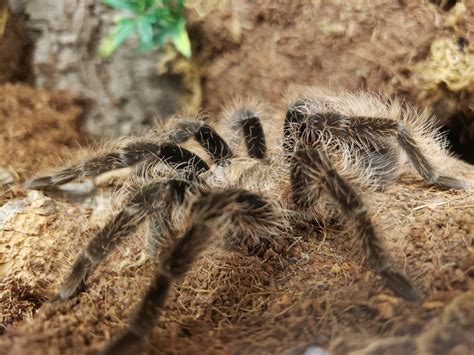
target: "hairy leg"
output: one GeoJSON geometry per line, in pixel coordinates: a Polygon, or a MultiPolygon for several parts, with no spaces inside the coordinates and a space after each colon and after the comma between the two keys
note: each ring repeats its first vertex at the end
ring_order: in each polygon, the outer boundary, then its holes
{"type": "Polygon", "coordinates": [[[174,142],[181,143],[193,137],[204,149],[211,156],[214,161],[218,161],[228,159],[232,157],[232,151],[224,139],[211,127],[202,121],[194,120],[183,120],[178,122],[177,126],[170,135],[170,139],[174,142]]]}
{"type": "Polygon", "coordinates": [[[190,195],[194,195],[201,196],[209,191],[209,187],[205,181],[198,175],[192,172],[187,171],[179,175],[179,179],[171,179],[167,182],[169,191],[165,194],[165,198],[160,206],[156,205],[154,209],[157,210],[150,219],[150,229],[147,238],[147,251],[150,257],[156,257],[158,250],[162,250],[176,241],[176,226],[183,217],[183,212],[189,207],[190,199],[190,195]]]}
{"type": "Polygon", "coordinates": [[[287,159],[290,160],[293,155],[296,143],[299,139],[299,133],[301,125],[305,122],[307,115],[309,115],[308,102],[304,100],[299,100],[289,107],[286,114],[284,122],[283,131],[283,148],[287,156],[287,159]]]}
{"type": "MultiPolygon", "coordinates": [[[[167,164],[177,169],[188,170],[199,174],[209,170],[209,167],[207,163],[197,155],[190,151],[172,142],[163,144],[159,155],[153,157],[153,161],[154,160],[162,161],[167,164]]],[[[152,161],[152,159],[148,160],[152,161]]]]}
{"type": "MultiPolygon", "coordinates": [[[[171,233],[167,230],[163,230],[167,225],[171,229],[171,224],[169,223],[171,211],[184,203],[187,190],[192,187],[191,182],[184,180],[173,179],[163,182],[154,182],[142,187],[128,199],[123,209],[110,220],[106,224],[89,242],[74,262],[72,269],[60,287],[57,298],[63,300],[70,298],[76,295],[84,288],[87,277],[93,270],[126,236],[130,235],[145,218],[151,214],[156,213],[161,220],[167,220],[167,224],[162,226],[160,230],[154,232],[171,233]]],[[[155,234],[153,238],[157,239],[161,237],[155,234]]]]}
{"type": "Polygon", "coordinates": [[[267,150],[264,130],[259,117],[257,113],[250,109],[245,107],[242,107],[234,112],[232,119],[232,128],[236,130],[240,130],[243,136],[247,151],[248,156],[257,159],[265,159],[267,156],[267,150]]]}
{"type": "Polygon", "coordinates": [[[193,153],[173,143],[158,144],[146,142],[135,142],[127,145],[118,151],[104,154],[63,169],[52,175],[44,176],[33,179],[26,182],[26,187],[32,189],[45,189],[64,184],[78,178],[87,177],[93,177],[114,169],[118,169],[133,165],[146,160],[160,160],[167,164],[180,168],[190,168],[197,172],[207,171],[209,167],[202,159],[193,153]]]}
{"type": "Polygon", "coordinates": [[[367,146],[374,145],[383,138],[389,138],[394,137],[400,146],[405,152],[415,168],[425,181],[443,188],[464,189],[468,187],[466,183],[455,178],[438,174],[437,170],[423,153],[409,129],[403,122],[386,118],[372,117],[349,117],[339,113],[331,112],[327,112],[307,117],[305,123],[300,126],[300,134],[305,141],[319,142],[333,138],[337,138],[342,140],[365,141],[367,146]]]}
{"type": "Polygon", "coordinates": [[[231,189],[220,192],[214,192],[206,194],[192,205],[189,227],[182,237],[178,239],[168,252],[164,254],[159,268],[151,285],[137,309],[127,330],[103,351],[107,354],[128,354],[137,350],[143,340],[152,330],[158,321],[172,283],[185,275],[195,261],[211,242],[211,240],[223,234],[232,226],[234,221],[243,217],[251,218],[253,228],[265,230],[273,228],[277,221],[270,218],[276,216],[271,205],[258,195],[242,189],[231,189]]]}
{"type": "Polygon", "coordinates": [[[334,169],[324,153],[312,148],[300,148],[296,150],[292,168],[292,186],[295,193],[294,198],[296,203],[302,206],[316,203],[319,195],[314,193],[314,186],[319,181],[339,205],[343,213],[354,222],[355,229],[362,241],[368,263],[381,275],[388,287],[392,289],[396,294],[407,300],[415,301],[420,299],[420,295],[411,282],[405,275],[393,269],[387,252],[371,221],[364,203],[357,193],[334,169]],[[302,190],[306,186],[306,194],[298,194],[298,190],[302,190]]]}

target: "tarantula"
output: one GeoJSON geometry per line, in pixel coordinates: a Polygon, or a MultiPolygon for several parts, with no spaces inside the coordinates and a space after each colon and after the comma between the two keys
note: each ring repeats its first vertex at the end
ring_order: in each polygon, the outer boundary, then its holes
{"type": "Polygon", "coordinates": [[[150,254],[155,255],[159,249],[161,260],[155,276],[136,311],[126,331],[103,350],[106,354],[126,353],[138,346],[156,325],[172,283],[185,275],[198,257],[210,244],[219,241],[226,244],[245,241],[258,254],[300,223],[310,220],[329,221],[341,214],[352,222],[353,231],[361,240],[368,265],[376,271],[395,294],[409,301],[418,301],[422,296],[409,279],[395,267],[371,221],[370,214],[359,192],[363,189],[382,189],[398,177],[402,152],[426,182],[442,188],[464,189],[468,186],[458,179],[439,174],[434,160],[427,158],[427,154],[442,157],[446,155],[441,137],[430,124],[429,117],[395,101],[391,101],[366,93],[336,95],[313,93],[293,101],[288,107],[279,138],[271,137],[270,145],[264,131],[265,124],[275,129],[277,122],[262,118],[259,106],[242,105],[229,112],[216,126],[229,137],[228,142],[204,120],[173,120],[171,128],[162,133],[122,140],[114,148],[52,174],[30,180],[26,185],[32,189],[52,189],[78,178],[93,177],[108,171],[132,166],[136,168],[121,209],[94,236],[76,259],[69,274],[61,285],[56,298],[62,301],[73,297],[83,290],[88,276],[94,269],[126,236],[130,234],[146,219],[150,222],[148,241],[150,254]],[[194,139],[210,158],[204,159],[183,147],[194,139]]]}

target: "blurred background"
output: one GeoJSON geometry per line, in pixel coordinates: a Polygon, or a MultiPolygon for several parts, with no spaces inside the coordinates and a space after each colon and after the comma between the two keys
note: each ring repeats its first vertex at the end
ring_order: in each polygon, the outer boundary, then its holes
{"type": "MultiPolygon", "coordinates": [[[[138,14],[126,8],[127,1],[57,0],[2,0],[0,14],[0,164],[3,181],[23,179],[26,173],[43,168],[52,155],[61,155],[63,148],[72,148],[101,137],[110,137],[143,132],[155,122],[176,113],[194,114],[203,108],[214,114],[236,95],[248,95],[279,104],[284,93],[295,86],[313,85],[338,90],[368,89],[405,100],[434,112],[450,140],[452,150],[466,161],[474,162],[474,87],[473,0],[379,0],[375,1],[303,0],[274,1],[198,0],[186,1],[178,16],[190,48],[184,50],[172,35],[157,39],[148,50],[136,49],[146,40],[146,33],[134,30],[121,37],[109,53],[100,53],[104,40],[110,40],[121,18],[138,18],[138,14]]],[[[177,2],[168,1],[171,7],[177,2]]]]}

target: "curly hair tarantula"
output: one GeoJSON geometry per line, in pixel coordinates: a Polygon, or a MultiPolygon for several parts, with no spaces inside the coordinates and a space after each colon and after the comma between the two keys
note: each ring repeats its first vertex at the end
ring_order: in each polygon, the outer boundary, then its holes
{"type": "Polygon", "coordinates": [[[446,156],[442,139],[429,122],[429,117],[395,101],[389,101],[368,93],[331,95],[313,92],[294,101],[288,108],[278,137],[265,136],[264,126],[269,125],[270,130],[278,126],[277,122],[262,118],[259,106],[247,105],[237,106],[216,124],[216,130],[202,120],[171,120],[173,126],[161,134],[122,140],[112,149],[52,174],[30,180],[26,185],[32,189],[54,189],[77,178],[94,177],[110,170],[136,166],[121,209],[94,236],[76,259],[69,274],[62,284],[56,298],[62,301],[73,297],[83,290],[88,276],[113,249],[143,221],[148,220],[151,226],[147,238],[151,255],[160,250],[160,263],[153,280],[136,311],[126,331],[103,350],[106,354],[127,353],[139,346],[157,323],[172,283],[185,275],[202,252],[212,243],[247,243],[257,255],[304,221],[329,221],[341,215],[352,222],[353,233],[361,240],[367,261],[395,294],[409,301],[418,301],[422,296],[407,276],[397,270],[372,223],[370,214],[359,192],[368,189],[382,189],[398,177],[403,153],[426,182],[442,188],[464,189],[468,186],[458,179],[439,174],[434,158],[446,156]],[[194,140],[210,157],[205,159],[183,147],[194,140]],[[228,140],[218,134],[219,129],[228,140]],[[427,159],[428,152],[434,159],[427,159]]]}

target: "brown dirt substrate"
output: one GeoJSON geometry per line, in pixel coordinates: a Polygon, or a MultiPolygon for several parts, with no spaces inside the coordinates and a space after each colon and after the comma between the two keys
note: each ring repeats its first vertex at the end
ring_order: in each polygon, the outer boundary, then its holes
{"type": "Polygon", "coordinates": [[[75,97],[65,92],[54,92],[38,89],[22,84],[6,84],[0,87],[0,124],[2,128],[0,132],[0,155],[1,163],[11,167],[21,180],[39,170],[49,167],[55,163],[53,155],[57,158],[65,154],[72,148],[77,148],[84,140],[77,130],[82,108],[78,105],[75,97]]]}
{"type": "MultiPolygon", "coordinates": [[[[86,141],[77,130],[82,112],[82,108],[78,104],[75,97],[65,92],[51,92],[33,88],[24,84],[5,84],[0,87],[0,169],[3,175],[8,174],[13,182],[21,182],[34,173],[52,166],[58,162],[59,158],[86,141]]],[[[18,186],[9,189],[0,183],[0,203],[6,198],[14,196],[18,191],[18,186]]]]}

